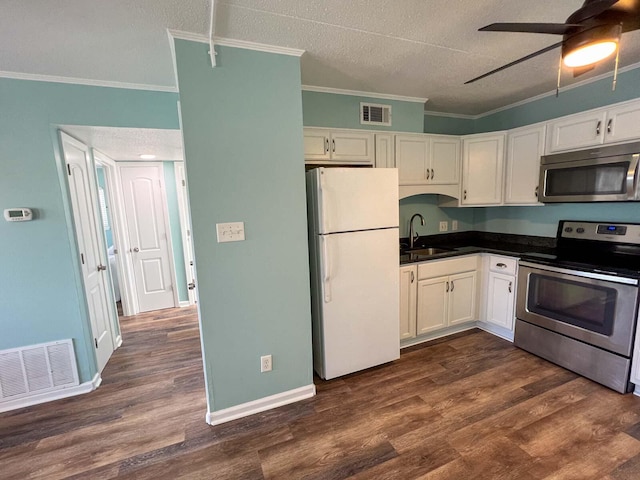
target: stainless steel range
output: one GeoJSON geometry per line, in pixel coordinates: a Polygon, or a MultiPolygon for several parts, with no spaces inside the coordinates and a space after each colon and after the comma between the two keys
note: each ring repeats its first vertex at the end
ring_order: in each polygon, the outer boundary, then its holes
{"type": "Polygon", "coordinates": [[[516,313],[515,344],[519,347],[622,393],[631,391],[634,386],[629,382],[633,344],[638,315],[640,272],[640,224],[628,224],[580,221],[561,221],[558,230],[556,255],[523,254],[519,272],[516,313]]]}

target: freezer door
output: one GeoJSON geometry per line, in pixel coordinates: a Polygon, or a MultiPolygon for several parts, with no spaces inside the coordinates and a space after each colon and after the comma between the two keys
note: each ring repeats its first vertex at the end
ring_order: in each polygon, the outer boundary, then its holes
{"type": "Polygon", "coordinates": [[[313,170],[317,207],[317,233],[322,234],[394,227],[399,225],[399,211],[398,176],[397,169],[353,168],[320,168],[313,170]]]}
{"type": "Polygon", "coordinates": [[[319,255],[319,288],[315,300],[318,306],[314,322],[320,322],[313,331],[322,335],[322,347],[314,349],[314,364],[321,367],[320,376],[329,379],[391,361],[399,358],[399,286],[398,263],[398,228],[318,236],[317,248],[319,255]]]}

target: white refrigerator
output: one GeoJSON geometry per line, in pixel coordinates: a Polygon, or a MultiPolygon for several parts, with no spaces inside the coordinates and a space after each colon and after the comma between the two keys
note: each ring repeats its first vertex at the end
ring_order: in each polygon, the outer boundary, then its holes
{"type": "Polygon", "coordinates": [[[306,173],[310,256],[314,369],[322,379],[330,379],[395,360],[399,358],[399,216],[398,174],[396,169],[378,168],[316,168],[306,173]]]}

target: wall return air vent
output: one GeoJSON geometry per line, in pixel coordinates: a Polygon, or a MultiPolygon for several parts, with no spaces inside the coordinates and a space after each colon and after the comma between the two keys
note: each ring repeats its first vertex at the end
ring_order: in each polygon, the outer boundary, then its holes
{"type": "Polygon", "coordinates": [[[364,125],[376,125],[391,126],[391,106],[387,105],[364,103],[360,103],[360,123],[364,125]]]}

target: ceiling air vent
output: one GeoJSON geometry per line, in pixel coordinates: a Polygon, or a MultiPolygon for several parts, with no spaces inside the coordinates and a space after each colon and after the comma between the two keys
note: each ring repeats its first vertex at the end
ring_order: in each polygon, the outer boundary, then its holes
{"type": "Polygon", "coordinates": [[[389,105],[372,104],[366,103],[360,103],[360,123],[366,125],[378,125],[391,126],[391,106],[389,105]]]}

